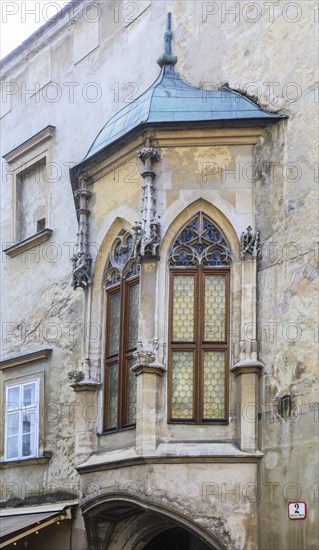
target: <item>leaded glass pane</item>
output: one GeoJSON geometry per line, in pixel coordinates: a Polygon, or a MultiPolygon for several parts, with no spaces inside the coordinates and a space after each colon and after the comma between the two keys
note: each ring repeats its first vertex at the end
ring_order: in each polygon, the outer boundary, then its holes
{"type": "Polygon", "coordinates": [[[172,355],[172,419],[191,420],[193,417],[193,352],[185,351],[174,351],[172,355]]]}
{"type": "Polygon", "coordinates": [[[136,420],[136,416],[137,386],[137,378],[133,372],[132,373],[130,369],[136,362],[134,358],[130,358],[128,361],[128,370],[127,377],[128,381],[127,386],[127,424],[135,424],[136,420]]]}
{"type": "Polygon", "coordinates": [[[17,435],[19,432],[19,412],[15,412],[17,413],[12,413],[7,415],[7,435],[10,436],[17,435]]]}
{"type": "Polygon", "coordinates": [[[23,387],[23,406],[27,407],[29,406],[33,406],[35,405],[36,393],[36,385],[35,383],[31,383],[29,384],[25,384],[23,387]]]}
{"type": "Polygon", "coordinates": [[[22,425],[22,431],[23,433],[27,433],[34,432],[35,430],[35,413],[26,413],[28,414],[23,414],[22,425]]]}
{"type": "Polygon", "coordinates": [[[15,436],[7,437],[6,448],[6,458],[9,459],[18,458],[19,455],[18,450],[18,435],[15,436]]]}
{"type": "Polygon", "coordinates": [[[203,417],[208,420],[221,419],[225,417],[225,351],[210,351],[208,352],[204,352],[204,397],[203,404],[204,408],[203,413],[203,417]]]}
{"type": "Polygon", "coordinates": [[[20,409],[19,408],[19,404],[20,388],[19,386],[16,386],[8,388],[7,399],[7,411],[12,411],[20,409]]]}
{"type": "Polygon", "coordinates": [[[108,385],[107,408],[107,429],[115,428],[117,427],[118,405],[118,363],[108,366],[108,385]]]}
{"type": "Polygon", "coordinates": [[[173,321],[172,340],[175,342],[192,342],[194,339],[194,276],[190,275],[174,275],[173,296],[173,321]]]}
{"type": "Polygon", "coordinates": [[[212,342],[221,341],[225,341],[225,319],[226,309],[225,280],[225,276],[215,275],[205,275],[205,331],[204,340],[212,342]]]}
{"type": "Polygon", "coordinates": [[[35,455],[35,434],[33,433],[27,433],[29,434],[24,434],[22,437],[22,456],[26,457],[27,456],[31,456],[35,455]]]}
{"type": "Polygon", "coordinates": [[[110,294],[109,305],[109,339],[108,356],[117,355],[119,351],[120,331],[120,291],[110,294]]]}
{"type": "Polygon", "coordinates": [[[128,340],[126,345],[126,349],[129,350],[135,348],[138,337],[138,327],[139,305],[139,285],[138,284],[129,287],[129,297],[128,330],[128,340]]]}

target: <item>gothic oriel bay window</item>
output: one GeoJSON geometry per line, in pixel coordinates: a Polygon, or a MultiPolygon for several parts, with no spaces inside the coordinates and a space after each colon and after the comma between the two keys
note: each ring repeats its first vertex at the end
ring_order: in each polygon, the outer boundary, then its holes
{"type": "Polygon", "coordinates": [[[122,231],[116,239],[112,247],[104,277],[104,283],[107,295],[106,336],[105,385],[105,403],[104,430],[115,430],[135,425],[136,409],[136,377],[130,370],[134,363],[133,354],[136,349],[138,332],[139,296],[139,275],[137,263],[133,257],[133,238],[130,233],[122,231]]]}
{"type": "Polygon", "coordinates": [[[228,396],[229,326],[230,259],[231,255],[225,239],[221,233],[207,217],[200,212],[181,230],[169,252],[170,279],[169,366],[169,420],[179,422],[205,422],[226,421],[228,396]]]}

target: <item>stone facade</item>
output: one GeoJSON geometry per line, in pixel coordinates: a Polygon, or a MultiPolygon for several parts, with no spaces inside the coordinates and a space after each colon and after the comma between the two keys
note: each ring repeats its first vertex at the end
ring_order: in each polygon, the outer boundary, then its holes
{"type": "MultiPolygon", "coordinates": [[[[319,170],[316,163],[317,51],[311,36],[319,19],[315,7],[306,2],[250,3],[181,1],[91,2],[73,2],[2,62],[2,227],[2,360],[0,364],[1,398],[1,508],[43,506],[50,502],[72,502],[72,519],[46,527],[17,542],[18,548],[27,538],[29,547],[66,550],[151,548],[153,538],[176,528],[188,533],[188,549],[271,550],[316,550],[318,537],[318,450],[316,446],[318,423],[317,365],[318,321],[316,298],[318,275],[316,197],[319,170]],[[197,424],[168,422],[169,257],[176,235],[200,212],[213,222],[226,240],[230,253],[230,303],[227,421],[197,424]],[[240,127],[231,124],[145,128],[92,160],[82,161],[103,125],[122,108],[130,104],[154,82],[160,70],[154,61],[162,54],[162,40],[167,12],[172,11],[173,49],[179,60],[175,70],[188,82],[202,90],[202,102],[210,101],[209,92],[225,85],[253,99],[263,110],[288,116],[267,127],[256,124],[240,127]],[[116,431],[105,431],[106,287],[108,260],[116,239],[125,232],[132,233],[140,277],[138,340],[133,369],[137,385],[136,426],[116,431]],[[9,461],[5,455],[6,387],[25,384],[38,380],[38,436],[36,456],[9,461]],[[296,521],[288,518],[287,507],[291,501],[307,502],[307,519],[296,521]]],[[[166,45],[164,54],[175,64],[166,45]]]]}

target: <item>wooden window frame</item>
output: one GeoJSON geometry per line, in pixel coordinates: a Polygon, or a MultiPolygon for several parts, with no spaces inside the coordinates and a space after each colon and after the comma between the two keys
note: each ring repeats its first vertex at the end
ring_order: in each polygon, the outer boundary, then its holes
{"type": "Polygon", "coordinates": [[[130,423],[127,421],[128,413],[128,362],[133,356],[134,351],[136,351],[136,345],[134,348],[126,349],[126,343],[129,333],[129,316],[127,313],[129,308],[130,288],[141,283],[138,275],[128,279],[122,278],[120,282],[106,289],[106,305],[107,309],[106,318],[106,333],[105,337],[106,347],[105,360],[104,409],[103,432],[113,432],[129,428],[135,427],[135,423],[130,423]],[[110,296],[120,291],[120,312],[119,335],[119,345],[118,354],[108,355],[110,332],[110,296]],[[117,427],[107,428],[107,419],[109,391],[109,385],[108,366],[118,363],[118,385],[117,408],[117,427]]]}
{"type": "Polygon", "coordinates": [[[169,336],[168,340],[169,344],[168,371],[168,423],[181,424],[228,424],[229,402],[229,373],[230,337],[230,268],[226,267],[213,267],[199,266],[197,267],[171,267],[169,275],[169,321],[168,325],[169,336]],[[172,416],[172,356],[174,351],[193,351],[195,357],[193,369],[193,418],[184,420],[182,419],[174,419],[172,416]],[[204,388],[204,351],[223,351],[225,355],[225,391],[224,395],[225,411],[225,417],[218,419],[203,419],[204,388]],[[194,275],[194,338],[193,342],[174,342],[172,339],[173,321],[173,305],[174,275],[189,275],[194,275]],[[213,275],[225,275],[225,340],[221,341],[209,342],[204,340],[205,320],[204,312],[205,278],[206,274],[213,275]]]}
{"type": "Polygon", "coordinates": [[[5,461],[10,462],[20,460],[26,460],[32,458],[37,458],[39,455],[39,410],[40,388],[40,379],[37,378],[19,383],[9,383],[6,387],[6,395],[5,404],[6,408],[5,413],[5,427],[4,450],[5,461]],[[23,455],[23,413],[34,413],[35,417],[34,447],[35,453],[28,455],[23,455]],[[18,443],[18,456],[10,458],[8,456],[8,431],[9,416],[17,413],[19,414],[18,443]],[[33,405],[23,405],[23,391],[24,387],[31,384],[35,384],[35,400],[33,405]],[[19,388],[19,403],[11,403],[8,396],[9,390],[17,387],[19,388]],[[13,410],[7,410],[9,404],[12,406],[13,410]]]}

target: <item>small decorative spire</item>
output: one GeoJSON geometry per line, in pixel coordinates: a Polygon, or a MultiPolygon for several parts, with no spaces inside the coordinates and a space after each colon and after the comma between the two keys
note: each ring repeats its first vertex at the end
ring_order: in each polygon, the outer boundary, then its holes
{"type": "Polygon", "coordinates": [[[167,13],[167,26],[166,30],[164,34],[164,52],[160,58],[157,61],[160,67],[169,66],[167,65],[174,66],[177,62],[177,56],[172,55],[172,38],[173,34],[171,30],[171,13],[167,13]]]}

